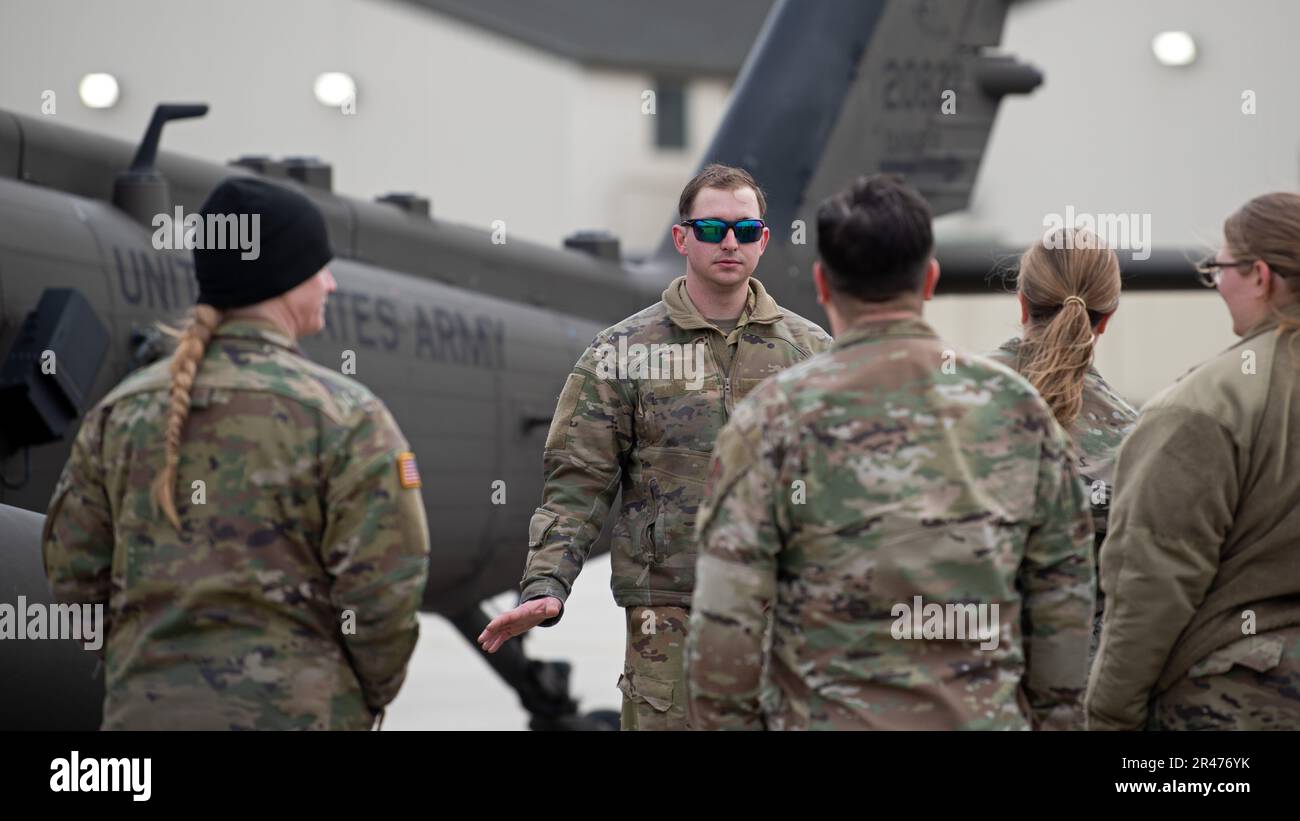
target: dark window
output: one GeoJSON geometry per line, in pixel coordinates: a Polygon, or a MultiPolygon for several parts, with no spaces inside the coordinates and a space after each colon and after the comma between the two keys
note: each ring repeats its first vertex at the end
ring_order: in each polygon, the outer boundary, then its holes
{"type": "Polygon", "coordinates": [[[683,80],[659,78],[657,82],[655,101],[655,140],[657,148],[681,149],[686,147],[686,88],[683,80]]]}

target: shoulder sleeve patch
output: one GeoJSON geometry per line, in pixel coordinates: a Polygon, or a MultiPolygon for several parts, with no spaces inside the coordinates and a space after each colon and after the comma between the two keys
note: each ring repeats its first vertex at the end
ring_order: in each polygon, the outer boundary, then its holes
{"type": "Polygon", "coordinates": [[[414,452],[401,452],[397,458],[397,466],[401,487],[407,489],[420,488],[422,484],[417,465],[414,452]]]}

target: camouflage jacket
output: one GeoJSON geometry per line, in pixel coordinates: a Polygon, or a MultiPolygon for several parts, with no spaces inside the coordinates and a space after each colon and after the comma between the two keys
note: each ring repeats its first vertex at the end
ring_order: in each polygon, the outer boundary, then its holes
{"type": "Polygon", "coordinates": [[[688,646],[688,675],[693,725],[702,728],[840,729],[1007,729],[1080,727],[1093,608],[1094,562],[1087,499],[1073,463],[1069,439],[1026,380],[1000,364],[948,350],[921,319],[861,321],[835,341],[834,351],[786,371],[753,391],[721,433],[698,520],[700,556],[688,646]],[[768,607],[773,610],[772,650],[763,652],[768,607]]]}
{"type": "MultiPolygon", "coordinates": [[[[1109,506],[1114,494],[1113,480],[1116,459],[1120,445],[1136,424],[1139,412],[1115,392],[1105,381],[1094,367],[1090,367],[1085,375],[1082,407],[1079,415],[1068,431],[1074,445],[1079,473],[1088,486],[1097,544],[1106,534],[1109,506]]],[[[1020,338],[1013,338],[986,356],[1023,374],[1023,364],[1020,358],[1020,338]]]]}
{"type": "Polygon", "coordinates": [[[543,503],[530,520],[528,565],[521,585],[521,601],[551,595],[564,602],[619,491],[622,506],[612,528],[612,589],[619,606],[689,606],[694,585],[694,524],[715,439],[738,399],[769,376],[830,346],[830,337],[816,324],[778,307],[757,279],[750,279],[750,295],[737,327],[726,338],[699,313],[686,294],[684,277],[677,278],[664,292],[662,301],[599,333],[565,381],[545,444],[543,503]],[[736,345],[729,370],[720,372],[718,346],[736,345]]]}
{"type": "Polygon", "coordinates": [[[170,363],[161,361],[128,377],[87,414],[51,501],[43,539],[45,566],[56,597],[66,601],[107,605],[105,729],[197,728],[202,729],[364,729],[399,690],[418,632],[416,613],[427,574],[428,532],[414,473],[405,473],[407,444],[385,406],[359,383],[305,360],[290,340],[267,325],[244,320],[222,323],[205,352],[191,395],[192,407],[183,434],[175,496],[182,527],[178,534],[153,503],[150,486],[162,467],[170,363]]]}

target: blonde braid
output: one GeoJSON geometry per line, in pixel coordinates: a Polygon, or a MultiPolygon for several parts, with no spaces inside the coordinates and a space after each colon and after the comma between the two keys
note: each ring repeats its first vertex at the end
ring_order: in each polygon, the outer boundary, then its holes
{"type": "Polygon", "coordinates": [[[191,391],[199,366],[211,337],[222,317],[221,311],[206,304],[198,304],[193,309],[187,323],[179,335],[179,341],[170,363],[171,380],[168,412],[165,433],[165,465],[152,487],[153,500],[178,532],[180,523],[175,504],[174,493],[180,455],[181,436],[190,409],[191,391]]]}

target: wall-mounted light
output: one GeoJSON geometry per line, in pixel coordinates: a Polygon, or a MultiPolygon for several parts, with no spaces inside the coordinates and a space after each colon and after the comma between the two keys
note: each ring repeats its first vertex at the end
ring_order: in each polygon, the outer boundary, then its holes
{"type": "Polygon", "coordinates": [[[119,88],[117,80],[113,75],[106,73],[90,73],[83,76],[78,88],[80,98],[84,105],[90,108],[100,109],[109,108],[116,104],[119,96],[119,88]]]}
{"type": "Polygon", "coordinates": [[[1152,45],[1153,52],[1158,62],[1166,66],[1187,66],[1196,60],[1196,43],[1190,34],[1184,31],[1167,31],[1158,34],[1153,38],[1152,45]]]}
{"type": "Polygon", "coordinates": [[[325,72],[317,76],[314,85],[314,93],[317,100],[323,105],[336,109],[349,100],[355,101],[356,91],[356,84],[350,75],[342,72],[325,72]]]}

